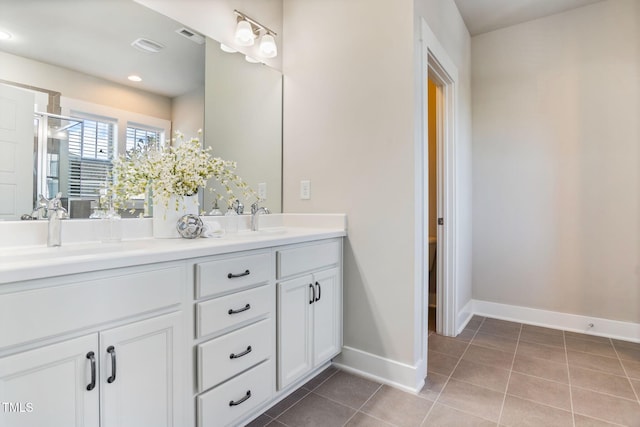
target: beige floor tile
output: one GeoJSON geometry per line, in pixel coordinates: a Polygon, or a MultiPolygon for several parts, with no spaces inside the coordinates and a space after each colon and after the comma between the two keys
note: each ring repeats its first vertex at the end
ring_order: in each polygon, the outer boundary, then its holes
{"type": "Polygon", "coordinates": [[[448,376],[452,373],[460,358],[450,356],[440,353],[432,351],[428,351],[428,358],[427,362],[428,366],[428,371],[437,373],[448,376]]]}
{"type": "Polygon", "coordinates": [[[274,420],[268,424],[267,427],[289,427],[277,420],[274,420]]]}
{"type": "Polygon", "coordinates": [[[631,378],[640,380],[640,362],[631,361],[627,360],[621,360],[627,375],[631,378]]]}
{"type": "Polygon", "coordinates": [[[478,346],[471,344],[464,355],[463,360],[495,367],[505,369],[510,369],[513,361],[513,354],[498,350],[478,346]]]}
{"type": "Polygon", "coordinates": [[[640,343],[635,343],[624,341],[614,340],[613,343],[620,358],[624,360],[629,360],[633,361],[640,362],[640,343]]]}
{"type": "Polygon", "coordinates": [[[302,427],[341,427],[355,414],[355,410],[339,404],[316,394],[310,393],[304,398],[289,409],[279,416],[277,420],[289,426],[302,427]]]}
{"type": "Polygon", "coordinates": [[[434,351],[451,356],[456,357],[461,357],[468,345],[468,343],[454,338],[446,337],[439,335],[432,335],[428,340],[428,350],[434,351]]]}
{"type": "Polygon", "coordinates": [[[465,328],[465,329],[476,330],[477,330],[485,319],[484,317],[480,316],[474,315],[471,319],[467,324],[465,328]]]}
{"type": "Polygon", "coordinates": [[[572,332],[568,331],[564,331],[565,337],[572,337],[580,339],[588,340],[596,342],[607,343],[611,342],[610,338],[593,335],[582,333],[572,332]]]}
{"type": "Polygon", "coordinates": [[[558,335],[553,335],[535,330],[530,329],[524,330],[524,328],[520,335],[520,341],[524,341],[532,343],[540,344],[557,347],[564,348],[564,338],[562,334],[558,335]]]}
{"type": "Polygon", "coordinates": [[[314,390],[315,393],[347,406],[358,409],[377,391],[381,384],[366,379],[343,371],[340,371],[331,377],[314,390]]]}
{"type": "Polygon", "coordinates": [[[284,412],[307,395],[309,391],[303,388],[299,388],[265,412],[269,417],[275,418],[284,412]]]}
{"type": "Polygon", "coordinates": [[[263,414],[245,426],[246,427],[264,427],[270,424],[273,420],[272,418],[264,414],[263,414]]]}
{"type": "Polygon", "coordinates": [[[304,388],[310,391],[314,389],[323,382],[333,375],[338,372],[338,369],[332,366],[329,367],[310,380],[302,386],[304,388]]]}
{"type": "Polygon", "coordinates": [[[525,341],[521,341],[518,343],[517,354],[525,356],[538,358],[559,363],[566,363],[567,360],[566,355],[566,351],[562,348],[527,342],[525,341]]]}
{"type": "Polygon", "coordinates": [[[425,384],[419,394],[431,400],[435,401],[446,384],[449,378],[448,376],[439,374],[434,372],[428,372],[427,377],[425,380],[425,384]]]}
{"type": "Polygon", "coordinates": [[[523,324],[522,328],[522,332],[534,332],[557,336],[563,336],[563,331],[558,329],[554,329],[545,327],[537,326],[533,325],[523,324]]]}
{"type": "Polygon", "coordinates": [[[572,337],[566,337],[566,350],[583,352],[608,357],[616,358],[617,356],[613,346],[610,342],[598,342],[572,337]]]}
{"type": "Polygon", "coordinates": [[[564,426],[573,427],[573,418],[571,412],[555,408],[507,395],[505,401],[504,406],[500,420],[500,425],[508,426],[529,427],[551,426],[560,427],[564,426]]]}
{"type": "Polygon", "coordinates": [[[635,390],[637,398],[640,399],[640,380],[631,379],[630,382],[631,380],[632,385],[635,390]]]}
{"type": "Polygon", "coordinates": [[[507,394],[529,400],[546,405],[569,411],[571,410],[571,401],[569,385],[522,374],[512,371],[507,391],[507,394]]]}
{"type": "Polygon", "coordinates": [[[578,414],[574,414],[575,426],[578,427],[616,427],[621,425],[615,424],[585,416],[578,414]]]}
{"type": "Polygon", "coordinates": [[[516,354],[513,369],[514,371],[538,377],[545,379],[564,383],[568,384],[568,372],[567,365],[546,360],[516,354]]]}
{"type": "Polygon", "coordinates": [[[507,352],[512,354],[515,352],[518,341],[514,338],[509,338],[493,335],[478,332],[473,339],[472,342],[475,345],[491,348],[507,352]]]}
{"type": "Polygon", "coordinates": [[[600,393],[576,387],[572,387],[572,395],[574,412],[583,415],[625,425],[636,426],[639,424],[640,416],[640,405],[637,400],[629,400],[600,393]]]}
{"type": "Polygon", "coordinates": [[[422,427],[495,427],[495,423],[460,411],[444,405],[436,403],[425,421],[422,425],[422,427]]]}
{"type": "Polygon", "coordinates": [[[400,427],[412,427],[419,426],[434,402],[387,386],[382,386],[376,393],[364,406],[361,411],[372,416],[400,427]]]}
{"type": "Polygon", "coordinates": [[[501,393],[464,382],[451,379],[440,396],[438,402],[476,416],[492,421],[497,422],[502,404],[504,393],[501,393]]]}
{"type": "Polygon", "coordinates": [[[621,363],[617,358],[613,358],[578,352],[568,350],[567,353],[569,366],[572,366],[590,369],[605,372],[616,375],[624,375],[621,363]]]}
{"type": "Polygon", "coordinates": [[[497,320],[487,318],[483,323],[478,330],[480,332],[492,335],[500,336],[508,338],[517,339],[520,333],[521,325],[516,323],[497,320]]]}
{"type": "Polygon", "coordinates": [[[393,427],[393,425],[383,421],[370,416],[362,412],[358,412],[344,427],[393,427]]]}
{"type": "Polygon", "coordinates": [[[456,340],[466,342],[470,342],[473,338],[477,332],[478,331],[465,328],[462,332],[455,337],[456,340]]]}
{"type": "Polygon", "coordinates": [[[463,359],[458,365],[452,374],[452,378],[503,393],[505,392],[509,377],[510,371],[508,370],[468,361],[463,359]]]}
{"type": "Polygon", "coordinates": [[[572,386],[584,388],[629,399],[636,399],[635,394],[631,387],[629,380],[626,376],[617,376],[598,371],[570,366],[569,370],[570,374],[570,381],[572,386]]]}

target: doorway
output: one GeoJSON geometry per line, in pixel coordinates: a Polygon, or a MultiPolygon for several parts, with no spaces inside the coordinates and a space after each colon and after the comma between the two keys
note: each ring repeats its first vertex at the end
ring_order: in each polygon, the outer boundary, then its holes
{"type": "Polygon", "coordinates": [[[440,204],[438,197],[438,185],[440,181],[438,178],[438,132],[437,101],[439,88],[431,78],[427,78],[427,97],[428,147],[427,151],[428,175],[427,179],[428,207],[428,245],[427,260],[428,282],[428,333],[437,332],[438,317],[437,312],[438,308],[437,303],[437,290],[438,286],[437,275],[437,234],[438,208],[440,204]]]}

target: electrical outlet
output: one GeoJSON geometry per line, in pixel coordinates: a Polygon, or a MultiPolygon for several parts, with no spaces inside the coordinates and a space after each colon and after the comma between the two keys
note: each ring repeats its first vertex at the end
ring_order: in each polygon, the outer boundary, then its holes
{"type": "Polygon", "coordinates": [[[300,183],[300,198],[303,200],[309,200],[310,198],[310,181],[308,180],[302,180],[300,183]]]}
{"type": "Polygon", "coordinates": [[[259,199],[263,201],[267,199],[267,183],[259,183],[258,186],[258,195],[259,199]]]}

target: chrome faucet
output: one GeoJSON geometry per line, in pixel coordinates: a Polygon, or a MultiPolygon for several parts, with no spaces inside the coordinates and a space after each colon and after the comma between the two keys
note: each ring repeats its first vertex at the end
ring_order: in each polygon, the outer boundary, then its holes
{"type": "Polygon", "coordinates": [[[259,206],[258,202],[256,202],[251,205],[251,231],[258,231],[258,218],[261,213],[266,214],[270,214],[270,211],[265,207],[259,207],[259,206]]]}
{"type": "Polygon", "coordinates": [[[47,199],[41,196],[47,203],[46,205],[48,221],[47,247],[52,247],[61,246],[61,219],[66,218],[67,211],[62,205],[61,199],[62,194],[58,193],[55,198],[47,199]]]}
{"type": "Polygon", "coordinates": [[[232,209],[235,210],[238,215],[242,215],[244,212],[244,206],[240,200],[238,199],[236,199],[232,204],[232,209]]]}
{"type": "Polygon", "coordinates": [[[36,220],[43,219],[47,217],[47,206],[48,200],[42,194],[38,194],[38,199],[31,214],[25,214],[21,216],[21,220],[36,220]]]}

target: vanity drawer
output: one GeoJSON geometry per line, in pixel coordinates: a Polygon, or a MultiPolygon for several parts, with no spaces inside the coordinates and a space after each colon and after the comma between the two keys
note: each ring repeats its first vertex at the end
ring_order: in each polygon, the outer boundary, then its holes
{"type": "Polygon", "coordinates": [[[324,243],[311,245],[281,250],[277,251],[277,279],[285,277],[292,276],[320,269],[337,265],[340,261],[341,254],[339,241],[332,241],[324,243]]]}
{"type": "Polygon", "coordinates": [[[3,328],[0,338],[0,349],[78,330],[140,314],[180,304],[186,276],[185,268],[181,266],[141,270],[137,269],[125,269],[109,274],[83,274],[53,279],[53,284],[38,288],[0,295],[0,325],[20,325],[15,328],[3,328]]]}
{"type": "Polygon", "coordinates": [[[231,426],[237,420],[243,417],[272,397],[274,390],[274,370],[271,359],[261,364],[231,380],[197,397],[197,423],[199,427],[214,426],[231,426]]]}
{"type": "Polygon", "coordinates": [[[266,319],[197,346],[198,361],[198,391],[206,390],[267,359],[272,355],[273,347],[273,324],[271,319],[266,319]]]}
{"type": "Polygon", "coordinates": [[[260,254],[248,255],[231,258],[226,258],[208,262],[200,263],[196,265],[196,298],[200,298],[234,291],[257,285],[268,281],[270,276],[271,266],[271,253],[262,253],[260,254]]]}
{"type": "Polygon", "coordinates": [[[259,287],[250,289],[196,304],[196,337],[200,338],[231,327],[235,325],[265,316],[272,315],[275,309],[275,289],[270,285],[264,285],[259,287]]]}

